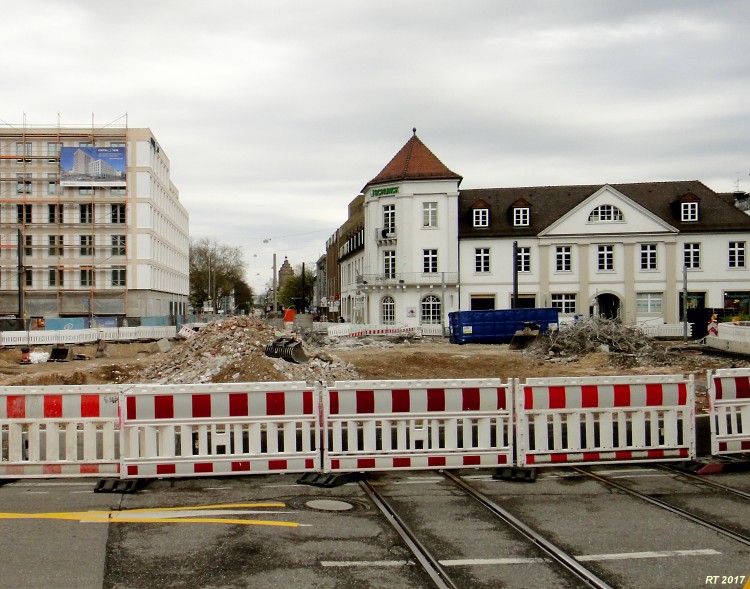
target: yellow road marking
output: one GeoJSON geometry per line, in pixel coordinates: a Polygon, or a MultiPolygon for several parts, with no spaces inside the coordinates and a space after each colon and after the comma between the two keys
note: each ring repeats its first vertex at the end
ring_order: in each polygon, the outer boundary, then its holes
{"type": "Polygon", "coordinates": [[[207,523],[272,526],[283,527],[298,527],[300,523],[265,520],[228,518],[196,517],[179,517],[179,512],[191,512],[199,510],[213,510],[231,508],[285,507],[285,503],[277,502],[268,502],[264,503],[238,503],[183,507],[141,508],[118,511],[103,511],[95,510],[83,512],[20,513],[0,512],[0,519],[41,519],[107,523],[207,523]],[[134,515],[150,512],[174,512],[177,517],[156,517],[151,518],[134,515]]]}

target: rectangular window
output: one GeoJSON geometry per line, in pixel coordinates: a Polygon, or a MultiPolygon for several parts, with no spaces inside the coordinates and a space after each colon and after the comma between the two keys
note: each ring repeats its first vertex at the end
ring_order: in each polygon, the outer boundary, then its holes
{"type": "Polygon", "coordinates": [[[395,205],[384,205],[382,210],[383,216],[383,228],[386,233],[395,233],[396,226],[395,211],[395,205]]]}
{"type": "Polygon", "coordinates": [[[93,256],[93,235],[80,235],[80,256],[93,256]]]}
{"type": "Polygon", "coordinates": [[[89,267],[80,269],[80,286],[85,287],[90,287],[94,286],[93,281],[93,269],[89,267]]]}
{"type": "Polygon", "coordinates": [[[489,227],[489,209],[473,209],[473,227],[489,227]]]}
{"type": "Polygon", "coordinates": [[[28,224],[32,223],[32,204],[17,204],[17,223],[28,224]]]}
{"type": "Polygon", "coordinates": [[[56,286],[58,283],[58,274],[59,270],[55,267],[48,267],[48,282],[49,286],[56,286]]]}
{"type": "Polygon", "coordinates": [[[126,221],[126,209],[125,204],[111,204],[111,222],[115,224],[124,224],[126,221]]]}
{"type": "Polygon", "coordinates": [[[488,273],[490,270],[490,248],[475,248],[475,272],[480,273],[488,273]]]}
{"type": "Polygon", "coordinates": [[[32,190],[31,180],[32,176],[31,174],[16,174],[17,181],[17,185],[16,189],[18,194],[31,194],[32,190]]]}
{"type": "Polygon", "coordinates": [[[112,269],[112,286],[125,287],[126,285],[126,270],[125,266],[114,266],[112,269]]]}
{"type": "Polygon", "coordinates": [[[49,235],[48,238],[48,256],[63,256],[63,236],[49,235]]]}
{"type": "Polygon", "coordinates": [[[423,249],[423,273],[436,273],[438,270],[438,259],[437,257],[438,253],[437,249],[423,249]]]}
{"type": "Polygon", "coordinates": [[[681,221],[699,221],[699,202],[682,202],[681,205],[681,221]]]}
{"type": "Polygon", "coordinates": [[[529,226],[530,222],[530,209],[525,207],[520,208],[513,208],[513,226],[529,226]]]}
{"type": "Polygon", "coordinates": [[[127,188],[125,187],[110,187],[110,195],[115,196],[123,196],[127,194],[127,188]]]}
{"type": "Polygon", "coordinates": [[[57,142],[47,142],[47,152],[46,154],[48,158],[48,163],[57,163],[59,156],[61,144],[57,142]]]}
{"type": "Polygon", "coordinates": [[[598,245],[598,270],[603,271],[614,271],[614,245],[598,245]]]}
{"type": "Polygon", "coordinates": [[[438,227],[438,206],[437,202],[424,202],[423,205],[423,227],[438,227]]]}
{"type": "Polygon", "coordinates": [[[685,243],[683,251],[684,255],[684,266],[689,269],[698,269],[701,267],[700,252],[700,243],[685,243]]]}
{"type": "Polygon", "coordinates": [[[58,191],[57,186],[57,175],[51,173],[47,175],[47,195],[56,195],[58,191]]]}
{"type": "Polygon", "coordinates": [[[662,313],[662,293],[648,292],[638,292],[636,295],[636,311],[640,313],[662,313]]]}
{"type": "Polygon", "coordinates": [[[81,186],[78,191],[80,196],[81,195],[91,195],[95,192],[94,191],[93,187],[87,187],[81,186]]]}
{"type": "Polygon", "coordinates": [[[383,253],[383,267],[384,277],[392,279],[395,278],[396,263],[395,260],[395,250],[385,250],[383,253]]]}
{"type": "Polygon", "coordinates": [[[729,268],[745,268],[745,241],[738,241],[736,242],[729,242],[729,257],[728,262],[729,268]]]}
{"type": "Polygon", "coordinates": [[[48,222],[55,224],[63,223],[63,204],[48,204],[48,222]]]}
{"type": "Polygon", "coordinates": [[[551,294],[551,306],[558,309],[560,313],[567,314],[572,314],[576,313],[576,294],[551,294]]]}
{"type": "Polygon", "coordinates": [[[93,222],[93,203],[87,203],[79,205],[80,215],[80,223],[85,224],[89,224],[93,222]]]}
{"type": "Polygon", "coordinates": [[[571,246],[557,246],[555,259],[556,263],[556,271],[561,272],[570,272],[572,269],[572,250],[571,246]]]}
{"type": "Polygon", "coordinates": [[[15,160],[18,163],[29,163],[32,161],[28,158],[24,159],[23,156],[32,156],[32,142],[16,142],[16,156],[23,158],[15,160]]]}
{"type": "Polygon", "coordinates": [[[640,266],[641,270],[657,270],[657,244],[641,244],[640,249],[640,266]]]}
{"type": "Polygon", "coordinates": [[[24,271],[25,279],[25,286],[30,287],[34,286],[33,285],[33,273],[32,269],[28,268],[27,267],[24,271]]]}
{"type": "Polygon", "coordinates": [[[111,235],[111,256],[126,256],[126,235],[111,235]]]}
{"type": "Polygon", "coordinates": [[[27,257],[33,257],[33,236],[27,234],[24,238],[25,242],[24,255],[27,257]]]}
{"type": "Polygon", "coordinates": [[[517,247],[517,272],[531,272],[530,261],[531,247],[517,247]]]}

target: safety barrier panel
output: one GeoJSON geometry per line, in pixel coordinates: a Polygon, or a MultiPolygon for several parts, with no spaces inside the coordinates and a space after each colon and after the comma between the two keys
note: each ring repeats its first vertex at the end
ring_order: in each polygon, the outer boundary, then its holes
{"type": "Polygon", "coordinates": [[[695,457],[694,425],[694,377],[660,376],[529,379],[522,386],[516,380],[517,456],[519,466],[541,466],[691,459],[695,457]]]}
{"type": "Polygon", "coordinates": [[[390,381],[357,381],[337,382],[331,390],[324,391],[323,458],[324,472],[416,469],[437,469],[471,467],[494,467],[513,463],[513,424],[510,386],[497,379],[471,379],[465,380],[390,381]]]}
{"type": "Polygon", "coordinates": [[[708,373],[708,392],[710,408],[711,436],[711,442],[712,454],[719,455],[750,452],[750,367],[741,369],[719,369],[714,374],[708,373]]]}
{"type": "Polygon", "coordinates": [[[29,343],[29,332],[25,331],[5,331],[0,333],[0,343],[4,346],[27,346],[29,343]]]}
{"type": "MultiPolygon", "coordinates": [[[[685,333],[686,327],[683,323],[673,324],[648,324],[642,323],[635,326],[646,335],[657,338],[662,337],[666,338],[668,337],[673,338],[682,337],[685,333]]],[[[692,336],[693,323],[687,323],[687,335],[688,337],[692,336]]]]}
{"type": "Polygon", "coordinates": [[[0,478],[35,478],[116,475],[119,471],[119,452],[117,447],[118,401],[122,386],[86,386],[9,387],[0,388],[0,478]]]}
{"type": "MultiPolygon", "coordinates": [[[[692,375],[539,379],[504,383],[499,379],[376,381],[346,381],[327,388],[294,382],[189,385],[0,387],[0,478],[118,475],[122,478],[149,478],[257,474],[285,472],[334,472],[512,466],[538,466],[680,460],[695,458],[694,385],[692,375]]],[[[747,451],[750,445],[750,369],[717,371],[711,382],[712,431],[716,453],[747,451]]]]}
{"type": "Polygon", "coordinates": [[[122,478],[140,478],[231,475],[319,471],[321,466],[319,447],[319,391],[302,382],[232,384],[136,386],[121,395],[122,421],[120,426],[122,478]]]}

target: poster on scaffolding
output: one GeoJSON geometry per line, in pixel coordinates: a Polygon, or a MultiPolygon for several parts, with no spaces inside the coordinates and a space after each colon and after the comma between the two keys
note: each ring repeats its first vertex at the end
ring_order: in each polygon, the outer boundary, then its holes
{"type": "Polygon", "coordinates": [[[86,147],[61,147],[60,154],[60,185],[88,187],[100,186],[111,187],[126,187],[127,160],[125,147],[86,147]]]}

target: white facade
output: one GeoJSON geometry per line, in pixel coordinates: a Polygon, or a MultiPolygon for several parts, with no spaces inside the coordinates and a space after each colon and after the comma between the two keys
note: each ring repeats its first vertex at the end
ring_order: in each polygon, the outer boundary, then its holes
{"type": "Polygon", "coordinates": [[[406,181],[366,187],[364,205],[365,221],[363,250],[342,262],[342,316],[359,323],[394,323],[410,325],[447,323],[447,313],[459,309],[457,228],[456,217],[458,192],[458,180],[432,180],[428,181],[406,181]]]}
{"type": "MultiPolygon", "coordinates": [[[[12,127],[0,129],[0,219],[2,242],[6,247],[0,255],[0,314],[18,314],[18,290],[23,292],[23,313],[28,317],[111,315],[133,317],[160,316],[187,312],[189,217],[169,176],[170,161],[149,130],[110,127],[102,129],[59,127],[12,127]],[[127,157],[126,186],[97,185],[95,181],[89,186],[64,186],[60,184],[60,149],[84,146],[125,148],[127,157]],[[23,274],[19,286],[18,273],[18,229],[23,245],[23,274]]],[[[75,157],[79,169],[85,157],[79,151],[75,157]]],[[[93,173],[110,172],[110,165],[102,161],[103,168],[93,173]]]]}
{"type": "MultiPolygon", "coordinates": [[[[461,177],[449,171],[419,140],[415,134],[377,177],[363,188],[364,229],[338,249],[342,318],[356,323],[421,325],[447,322],[451,311],[521,307],[557,307],[563,320],[591,314],[615,317],[627,323],[672,324],[683,321],[683,310],[732,307],[750,314],[750,267],[747,248],[750,223],[747,194],[720,195],[697,181],[469,190],[459,190],[461,177]]],[[[350,227],[355,219],[350,207],[350,227]]]]}

